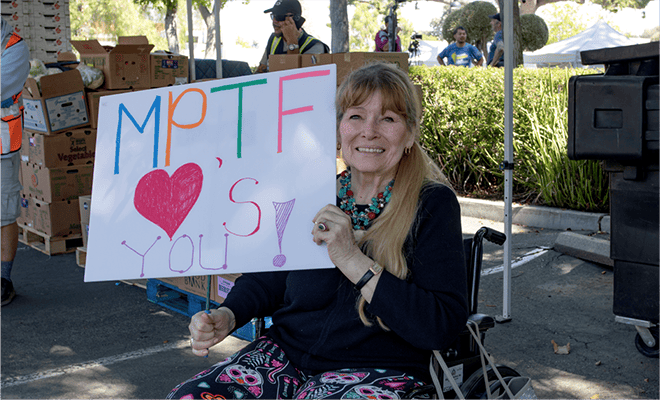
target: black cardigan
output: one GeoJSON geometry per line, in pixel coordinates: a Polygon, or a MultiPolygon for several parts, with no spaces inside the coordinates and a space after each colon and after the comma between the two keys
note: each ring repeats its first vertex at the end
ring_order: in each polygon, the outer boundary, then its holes
{"type": "Polygon", "coordinates": [[[272,315],[273,324],[269,332],[297,368],[309,374],[344,368],[372,367],[399,370],[429,382],[428,366],[431,350],[447,348],[466,324],[467,316],[467,286],[462,237],[460,206],[454,193],[447,187],[435,184],[425,188],[421,197],[417,221],[406,243],[406,261],[411,274],[407,280],[401,280],[386,271],[382,273],[371,302],[366,309],[368,313],[380,317],[391,330],[386,332],[375,323],[370,327],[365,327],[358,317],[356,302],[359,293],[338,268],[244,274],[238,278],[223,305],[235,313],[237,328],[254,318],[272,315]]]}

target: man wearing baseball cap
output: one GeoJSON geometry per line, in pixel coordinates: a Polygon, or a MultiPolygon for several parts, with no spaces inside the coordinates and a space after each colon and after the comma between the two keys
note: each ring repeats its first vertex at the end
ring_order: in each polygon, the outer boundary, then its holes
{"type": "Polygon", "coordinates": [[[305,20],[302,16],[302,11],[301,6],[298,0],[278,0],[273,7],[264,11],[264,13],[270,13],[274,31],[268,40],[264,54],[256,71],[257,73],[268,72],[268,58],[274,54],[320,54],[329,52],[329,47],[324,43],[308,34],[302,27],[305,20]]]}
{"type": "Polygon", "coordinates": [[[489,16],[491,25],[495,35],[490,47],[488,55],[487,65],[494,67],[504,67],[504,44],[502,28],[502,22],[501,15],[502,14],[499,13],[489,16]]]}

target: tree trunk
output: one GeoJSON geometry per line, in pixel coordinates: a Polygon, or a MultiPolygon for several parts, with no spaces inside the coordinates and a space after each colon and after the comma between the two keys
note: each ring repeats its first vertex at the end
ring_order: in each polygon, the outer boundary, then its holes
{"type": "Polygon", "coordinates": [[[214,5],[213,12],[210,12],[207,7],[203,5],[199,5],[198,9],[202,16],[204,20],[206,26],[207,36],[205,52],[205,58],[209,57],[209,55],[212,55],[212,59],[216,57],[215,34],[215,17],[217,13],[216,7],[218,7],[218,0],[215,0],[214,5]]]}
{"type": "Polygon", "coordinates": [[[174,6],[174,8],[168,8],[166,13],[165,24],[166,35],[168,42],[169,51],[176,54],[179,54],[179,46],[177,26],[176,19],[177,10],[174,6]]]}
{"type": "MultiPolygon", "coordinates": [[[[513,3],[513,33],[514,41],[513,45],[514,57],[514,68],[523,64],[523,54],[520,37],[522,33],[520,26],[520,11],[519,2],[516,0],[513,3]]],[[[498,0],[500,14],[504,19],[503,14],[504,0],[498,0]]],[[[505,42],[506,49],[510,49],[511,45],[505,42]]],[[[501,27],[504,29],[504,26],[501,27]]]]}
{"type": "Polygon", "coordinates": [[[345,0],[330,0],[330,8],[331,30],[332,34],[331,49],[332,53],[349,52],[349,27],[347,7],[349,1],[345,0]]]}

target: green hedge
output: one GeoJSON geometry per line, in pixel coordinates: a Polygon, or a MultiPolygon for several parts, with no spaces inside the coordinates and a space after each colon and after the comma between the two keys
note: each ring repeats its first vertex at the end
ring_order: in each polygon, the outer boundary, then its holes
{"type": "MultiPolygon", "coordinates": [[[[423,100],[422,143],[431,156],[436,160],[458,192],[475,197],[484,197],[503,192],[503,174],[498,167],[504,159],[504,96],[503,69],[493,68],[431,67],[412,66],[409,73],[414,82],[422,86],[423,100]]],[[[568,82],[571,75],[595,73],[585,69],[532,69],[518,68],[514,70],[513,107],[514,133],[514,171],[513,188],[515,201],[585,211],[607,212],[609,208],[608,178],[598,161],[572,161],[567,158],[567,124],[568,82]]]]}

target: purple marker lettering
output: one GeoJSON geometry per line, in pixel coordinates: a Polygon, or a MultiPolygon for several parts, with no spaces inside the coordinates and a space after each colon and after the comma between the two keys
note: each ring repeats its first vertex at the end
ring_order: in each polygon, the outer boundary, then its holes
{"type": "Polygon", "coordinates": [[[154,242],[147,250],[144,254],[142,254],[138,252],[134,249],[127,245],[125,240],[120,243],[130,249],[132,251],[139,255],[142,259],[141,272],[140,277],[144,277],[145,258],[147,254],[156,243],[157,241],[161,239],[161,236],[158,236],[154,242]]]}
{"type": "MultiPolygon", "coordinates": [[[[205,267],[202,264],[202,240],[203,236],[201,233],[199,236],[199,265],[202,269],[207,270],[216,270],[225,269],[227,268],[226,261],[226,250],[225,253],[225,264],[217,268],[205,267]]],[[[229,234],[225,234],[226,237],[229,234]]]]}
{"type": "Polygon", "coordinates": [[[193,264],[194,254],[194,245],[192,239],[187,235],[185,234],[175,240],[170,250],[169,257],[169,269],[174,272],[176,272],[183,273],[187,271],[191,268],[193,264]],[[172,265],[172,254],[174,250],[175,245],[176,246],[180,239],[185,239],[183,238],[188,239],[191,249],[191,258],[190,263],[186,269],[182,270],[178,270],[173,268],[172,265]]]}

